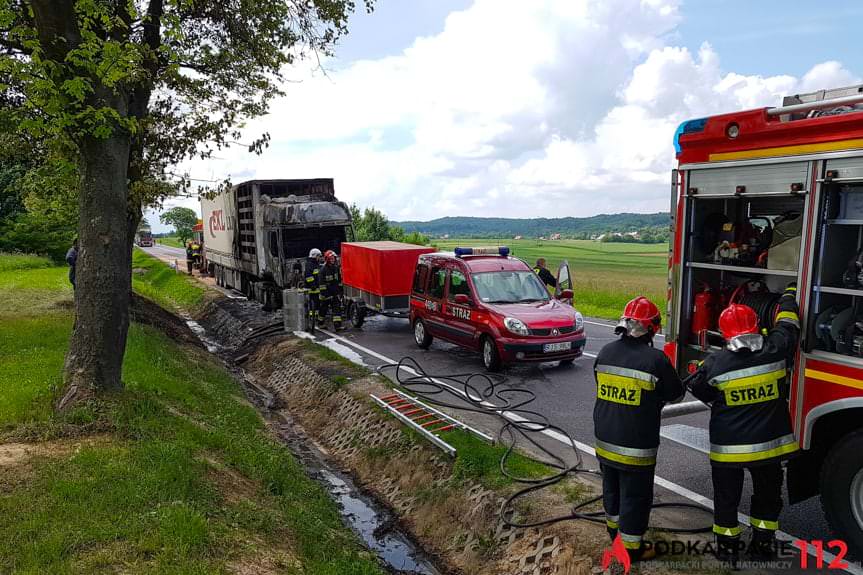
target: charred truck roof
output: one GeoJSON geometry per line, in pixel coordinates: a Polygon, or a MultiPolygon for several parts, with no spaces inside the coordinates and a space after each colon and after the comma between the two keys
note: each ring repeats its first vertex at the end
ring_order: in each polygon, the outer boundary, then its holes
{"type": "Polygon", "coordinates": [[[238,186],[258,186],[260,190],[259,202],[264,225],[268,227],[316,227],[351,223],[350,211],[345,203],[338,201],[335,197],[333,179],[308,179],[306,180],[251,180],[238,186]]]}

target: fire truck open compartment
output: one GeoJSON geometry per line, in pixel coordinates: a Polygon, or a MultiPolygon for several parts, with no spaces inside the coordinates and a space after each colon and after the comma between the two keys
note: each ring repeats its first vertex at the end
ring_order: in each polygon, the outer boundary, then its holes
{"type": "Polygon", "coordinates": [[[816,230],[812,290],[810,295],[808,333],[805,343],[806,351],[819,355],[836,355],[863,359],[863,272],[863,208],[863,157],[852,161],[827,162],[818,209],[820,216],[816,230]],[[840,166],[845,168],[845,178],[829,177],[839,173],[840,166]]]}
{"type": "Polygon", "coordinates": [[[804,216],[808,167],[807,163],[798,163],[740,168],[718,168],[692,171],[688,174],[684,234],[685,266],[680,339],[683,354],[681,366],[692,360],[698,360],[724,344],[717,326],[718,315],[722,308],[733,301],[750,305],[767,321],[779,296],[790,282],[797,281],[800,270],[800,223],[804,216]]]}

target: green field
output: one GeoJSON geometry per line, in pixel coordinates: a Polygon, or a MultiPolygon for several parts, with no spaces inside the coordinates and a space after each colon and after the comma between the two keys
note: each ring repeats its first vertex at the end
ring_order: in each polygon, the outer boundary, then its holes
{"type": "MultiPolygon", "coordinates": [[[[37,260],[0,255],[0,548],[0,573],[113,573],[156,574],[300,573],[326,575],[381,575],[383,571],[342,522],[337,505],[283,446],[273,440],[236,381],[226,373],[220,362],[198,349],[180,345],[153,328],[136,324],[130,327],[123,369],[124,390],[57,415],[53,410],[73,321],[72,291],[65,267],[34,267],[37,260]]],[[[173,284],[154,266],[136,281],[136,289],[148,283],[161,286],[173,284]]],[[[187,300],[189,289],[166,289],[164,297],[178,296],[175,306],[187,300]]],[[[147,264],[138,256],[135,265],[147,264]]]]}
{"type": "Polygon", "coordinates": [[[185,247],[178,237],[174,236],[164,236],[166,237],[154,238],[157,243],[163,245],[171,247],[181,248],[185,247]]]}
{"type": "Polygon", "coordinates": [[[558,265],[565,260],[570,264],[574,280],[575,304],[578,309],[588,316],[616,319],[627,301],[638,295],[644,295],[652,300],[664,311],[667,276],[668,244],[603,243],[589,240],[561,240],[553,241],[525,240],[451,239],[435,241],[435,245],[442,250],[450,250],[457,246],[507,245],[513,255],[522,259],[532,266],[539,257],[546,258],[549,269],[556,274],[558,265]]]}

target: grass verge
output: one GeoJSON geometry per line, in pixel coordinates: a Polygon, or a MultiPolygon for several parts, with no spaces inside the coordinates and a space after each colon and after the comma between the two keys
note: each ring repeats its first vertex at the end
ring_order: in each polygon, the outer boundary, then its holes
{"type": "Polygon", "coordinates": [[[308,477],[292,455],[270,438],[260,417],[246,401],[236,382],[205,353],[178,345],[153,328],[132,324],[124,364],[124,390],[60,418],[51,412],[51,401],[57,388],[72,321],[69,308],[48,311],[56,301],[68,301],[72,291],[55,279],[63,277],[64,268],[19,271],[13,281],[7,272],[0,274],[0,288],[10,293],[26,289],[49,302],[38,302],[24,313],[14,309],[0,310],[0,346],[4,351],[0,361],[0,438],[0,493],[0,565],[4,573],[241,573],[278,572],[329,575],[382,573],[375,560],[342,524],[337,506],[320,486],[308,477]],[[74,440],[51,431],[59,424],[80,428],[74,440]],[[98,437],[82,437],[83,430],[96,420],[103,431],[98,437]],[[41,435],[52,440],[20,445],[9,440],[41,435]]]}
{"type": "Polygon", "coordinates": [[[42,256],[27,254],[12,254],[0,252],[0,272],[15,270],[42,268],[50,267],[54,265],[50,259],[42,256]]]}
{"type": "Polygon", "coordinates": [[[179,273],[163,262],[136,248],[133,252],[133,267],[132,284],[135,291],[168,309],[181,309],[191,313],[197,310],[203,302],[206,287],[184,273],[179,273]]]}

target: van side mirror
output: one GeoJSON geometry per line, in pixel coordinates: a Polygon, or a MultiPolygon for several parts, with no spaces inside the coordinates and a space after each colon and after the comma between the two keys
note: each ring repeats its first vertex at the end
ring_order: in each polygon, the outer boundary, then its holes
{"type": "Polygon", "coordinates": [[[573,299],[574,295],[573,290],[569,289],[564,289],[560,294],[558,299],[570,300],[573,299]]]}
{"type": "Polygon", "coordinates": [[[471,300],[469,296],[465,294],[456,294],[454,300],[455,304],[467,306],[471,304],[471,300]]]}

